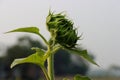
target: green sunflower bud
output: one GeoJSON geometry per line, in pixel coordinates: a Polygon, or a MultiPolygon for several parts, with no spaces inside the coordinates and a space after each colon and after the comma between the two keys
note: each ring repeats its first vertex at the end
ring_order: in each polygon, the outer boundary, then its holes
{"type": "Polygon", "coordinates": [[[63,13],[55,14],[54,14],[50,12],[48,16],[47,17],[46,23],[48,30],[51,34],[51,39],[55,41],[55,43],[59,43],[61,45],[65,47],[72,48],[70,47],[75,47],[76,43],[79,38],[77,35],[76,29],[74,29],[73,24],[73,22],[65,17],[67,16],[62,14],[63,13]]]}

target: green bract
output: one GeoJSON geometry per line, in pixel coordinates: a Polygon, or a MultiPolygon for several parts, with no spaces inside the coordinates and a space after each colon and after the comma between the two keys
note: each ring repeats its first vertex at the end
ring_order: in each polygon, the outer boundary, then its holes
{"type": "Polygon", "coordinates": [[[75,47],[76,43],[79,38],[77,35],[76,29],[74,29],[73,24],[73,22],[71,20],[67,19],[66,15],[61,14],[63,13],[56,14],[52,14],[54,13],[49,12],[49,15],[47,17],[46,23],[48,30],[51,34],[52,40],[56,42],[54,43],[58,43],[63,46],[66,47],[70,48],[75,47]]]}

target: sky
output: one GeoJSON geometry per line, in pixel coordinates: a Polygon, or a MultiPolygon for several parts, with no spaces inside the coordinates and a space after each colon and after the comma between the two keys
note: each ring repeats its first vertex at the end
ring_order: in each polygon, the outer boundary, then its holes
{"type": "MultiPolygon", "coordinates": [[[[48,14],[49,9],[54,12],[57,13],[64,11],[74,23],[76,28],[77,26],[79,35],[82,33],[83,33],[83,40],[81,40],[77,43],[79,44],[90,52],[95,56],[95,60],[101,67],[102,68],[107,68],[112,65],[116,65],[120,66],[120,40],[120,0],[0,0],[0,47],[3,48],[2,46],[7,45],[9,45],[15,42],[16,38],[20,35],[22,35],[21,33],[9,34],[3,34],[3,33],[12,29],[14,29],[22,27],[26,27],[35,26],[40,28],[40,30],[41,34],[45,35],[46,38],[49,39],[49,33],[46,29],[45,21],[48,14]]],[[[4,52],[0,52],[1,57],[3,55],[2,53],[4,52]]],[[[38,36],[33,35],[36,37],[38,36]]],[[[93,66],[93,67],[97,68],[94,66],[93,66]]]]}

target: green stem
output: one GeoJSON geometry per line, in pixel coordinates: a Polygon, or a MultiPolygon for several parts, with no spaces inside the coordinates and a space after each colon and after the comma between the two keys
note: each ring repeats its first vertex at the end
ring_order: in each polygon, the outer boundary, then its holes
{"type": "Polygon", "coordinates": [[[48,64],[48,68],[47,66],[48,70],[48,74],[50,78],[50,80],[54,80],[54,55],[52,53],[47,60],[48,64]]]}
{"type": "Polygon", "coordinates": [[[40,34],[39,35],[48,46],[48,43],[46,39],[40,34]]]}
{"type": "Polygon", "coordinates": [[[43,72],[44,72],[44,74],[47,80],[51,80],[50,79],[48,75],[47,71],[45,67],[41,67],[43,72]]]}

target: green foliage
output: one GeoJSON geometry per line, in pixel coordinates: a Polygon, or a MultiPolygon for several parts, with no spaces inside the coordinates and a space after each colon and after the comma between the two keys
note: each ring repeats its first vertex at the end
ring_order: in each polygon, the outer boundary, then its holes
{"type": "Polygon", "coordinates": [[[75,75],[74,80],[91,80],[91,79],[85,76],[75,75]]]}
{"type": "Polygon", "coordinates": [[[24,28],[20,28],[6,32],[6,33],[17,32],[23,32],[34,33],[39,35],[39,29],[36,27],[28,27],[24,28]]]}
{"type": "MultiPolygon", "coordinates": [[[[77,75],[75,75],[73,80],[92,80],[88,77],[79,75],[78,73],[77,75]]],[[[70,80],[68,78],[64,78],[63,80],[70,80]]]]}
{"type": "Polygon", "coordinates": [[[63,80],[70,80],[67,78],[63,78],[63,80]]]}
{"type": "MultiPolygon", "coordinates": [[[[14,60],[11,66],[12,67],[13,67],[19,64],[27,63],[31,63],[39,65],[42,69],[45,75],[47,80],[54,80],[54,72],[53,65],[54,67],[54,62],[53,58],[55,53],[60,49],[65,49],[65,50],[73,52],[75,54],[77,54],[81,56],[90,62],[96,65],[97,65],[87,53],[87,51],[85,50],[81,51],[77,50],[75,46],[78,40],[79,40],[79,36],[78,38],[77,33],[75,27],[74,29],[73,22],[67,18],[66,17],[66,16],[61,13],[57,14],[54,14],[50,12],[49,13],[47,17],[46,23],[48,30],[51,34],[51,37],[49,41],[48,41],[39,33],[39,29],[36,27],[30,27],[20,28],[13,30],[12,30],[6,33],[17,32],[26,32],[36,34],[40,36],[46,44],[47,46],[47,50],[43,50],[39,48],[31,48],[37,52],[25,58],[17,59],[14,60]],[[44,64],[47,59],[48,66],[47,70],[44,66],[46,64],[44,64]]],[[[91,80],[87,77],[82,77],[77,75],[77,76],[74,77],[74,80],[91,80]]],[[[68,79],[63,79],[66,80],[68,79]]]]}
{"type": "Polygon", "coordinates": [[[6,32],[6,33],[19,32],[24,32],[36,34],[40,36],[44,41],[47,45],[48,44],[45,38],[39,33],[39,29],[36,27],[27,27],[23,28],[20,28],[16,29],[6,32]]]}
{"type": "Polygon", "coordinates": [[[66,49],[69,51],[82,57],[93,64],[98,65],[96,66],[100,66],[88,55],[87,50],[84,50],[80,51],[77,49],[66,49]]]}
{"type": "Polygon", "coordinates": [[[36,64],[43,67],[44,65],[44,63],[45,61],[43,56],[45,52],[42,50],[38,48],[32,48],[34,50],[35,49],[36,51],[37,52],[25,58],[17,59],[15,59],[11,65],[11,69],[12,68],[17,65],[20,64],[27,63],[31,63],[36,64]]]}

